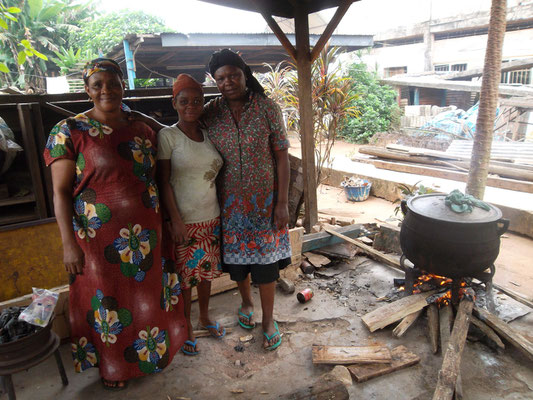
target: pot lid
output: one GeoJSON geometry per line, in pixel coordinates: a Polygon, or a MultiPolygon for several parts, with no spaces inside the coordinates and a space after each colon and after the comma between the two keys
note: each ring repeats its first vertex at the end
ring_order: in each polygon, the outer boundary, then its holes
{"type": "Polygon", "coordinates": [[[473,207],[472,213],[457,213],[451,210],[445,203],[446,194],[428,194],[410,198],[407,202],[409,210],[422,216],[442,221],[458,223],[485,223],[498,221],[502,216],[502,212],[493,205],[489,204],[490,210],[488,211],[478,207],[473,207]]]}

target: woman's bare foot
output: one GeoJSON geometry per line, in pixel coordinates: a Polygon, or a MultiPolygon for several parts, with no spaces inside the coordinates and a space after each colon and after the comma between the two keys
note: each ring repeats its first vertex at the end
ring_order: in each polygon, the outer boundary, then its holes
{"type": "Polygon", "coordinates": [[[112,390],[122,390],[126,388],[127,386],[127,381],[115,381],[109,380],[102,378],[101,380],[103,385],[105,389],[112,390]]]}

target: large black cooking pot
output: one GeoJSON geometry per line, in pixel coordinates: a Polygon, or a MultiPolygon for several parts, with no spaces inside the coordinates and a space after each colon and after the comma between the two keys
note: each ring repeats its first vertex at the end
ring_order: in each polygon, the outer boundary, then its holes
{"type": "Polygon", "coordinates": [[[500,237],[508,228],[509,221],[502,218],[502,214],[499,209],[491,205],[489,211],[474,206],[473,212],[459,214],[454,212],[444,204],[446,194],[429,194],[415,197],[402,201],[402,210],[405,216],[401,226],[400,241],[402,252],[417,268],[427,272],[451,278],[472,277],[492,266],[499,253],[500,237]]]}

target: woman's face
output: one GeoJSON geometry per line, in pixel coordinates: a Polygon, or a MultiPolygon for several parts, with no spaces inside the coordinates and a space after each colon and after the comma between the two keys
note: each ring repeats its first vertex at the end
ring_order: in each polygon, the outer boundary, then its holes
{"type": "Polygon", "coordinates": [[[89,77],[87,84],[85,84],[85,91],[93,101],[95,108],[101,111],[108,112],[115,111],[120,108],[124,92],[124,83],[116,73],[105,71],[101,71],[93,74],[89,77]]]}
{"type": "Polygon", "coordinates": [[[226,65],[217,69],[213,77],[222,96],[229,100],[239,100],[245,97],[246,91],[246,81],[244,73],[240,68],[232,65],[226,65]]]}
{"type": "Polygon", "coordinates": [[[199,119],[203,112],[204,99],[203,94],[200,90],[192,88],[185,88],[179,92],[173,100],[173,108],[177,111],[180,121],[187,122],[194,122],[199,119]]]}

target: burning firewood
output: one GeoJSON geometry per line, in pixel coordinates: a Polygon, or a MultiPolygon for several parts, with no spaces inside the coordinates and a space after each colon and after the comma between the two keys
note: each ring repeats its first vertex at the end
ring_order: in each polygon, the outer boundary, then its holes
{"type": "Polygon", "coordinates": [[[455,390],[457,378],[460,370],[461,355],[465,344],[470,321],[469,320],[474,305],[473,303],[475,294],[473,290],[468,288],[460,301],[452,332],[444,356],[442,367],[438,375],[438,379],[437,386],[434,393],[433,400],[451,400],[455,390]]]}

